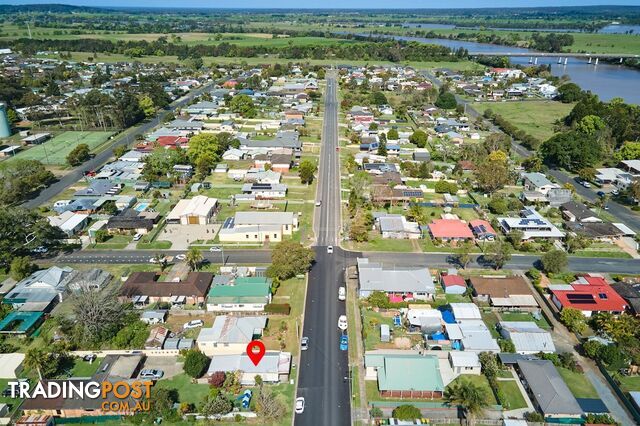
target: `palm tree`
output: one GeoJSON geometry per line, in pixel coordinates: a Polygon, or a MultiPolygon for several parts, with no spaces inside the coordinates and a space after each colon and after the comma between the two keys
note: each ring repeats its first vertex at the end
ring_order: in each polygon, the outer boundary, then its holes
{"type": "Polygon", "coordinates": [[[162,253],[156,253],[153,258],[155,262],[155,263],[159,264],[161,272],[165,272],[164,271],[168,265],[166,256],[162,253]]]}
{"type": "Polygon", "coordinates": [[[486,389],[465,379],[461,379],[451,383],[445,390],[443,396],[445,401],[449,404],[459,406],[463,411],[467,420],[467,424],[473,424],[476,417],[482,414],[488,405],[488,395],[486,389]]]}
{"type": "Polygon", "coordinates": [[[194,271],[198,269],[203,259],[203,256],[200,250],[194,247],[189,249],[186,255],[186,261],[191,271],[194,271]]]}
{"type": "Polygon", "coordinates": [[[46,363],[47,359],[47,353],[43,350],[37,347],[33,347],[28,350],[25,356],[24,364],[29,368],[35,368],[38,374],[40,382],[43,378],[41,372],[42,366],[46,363]]]}

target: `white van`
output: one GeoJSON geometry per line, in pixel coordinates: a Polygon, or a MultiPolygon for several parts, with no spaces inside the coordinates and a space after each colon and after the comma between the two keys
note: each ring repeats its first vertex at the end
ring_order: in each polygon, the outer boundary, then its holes
{"type": "Polygon", "coordinates": [[[342,301],[346,300],[346,291],[345,287],[341,286],[338,291],[338,300],[342,301]]]}

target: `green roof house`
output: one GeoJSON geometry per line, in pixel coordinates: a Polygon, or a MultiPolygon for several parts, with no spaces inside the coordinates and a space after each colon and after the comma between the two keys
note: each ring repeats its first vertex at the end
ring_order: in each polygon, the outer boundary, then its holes
{"type": "MultiPolygon", "coordinates": [[[[266,304],[271,303],[271,279],[263,277],[239,277],[228,281],[226,284],[219,284],[212,286],[208,294],[207,303],[207,310],[214,312],[252,312],[263,311],[266,304]]],[[[217,280],[214,279],[214,285],[217,280]]]]}
{"type": "Polygon", "coordinates": [[[438,358],[434,356],[425,356],[409,351],[401,351],[406,353],[395,351],[376,350],[365,352],[366,380],[377,380],[380,393],[382,397],[405,398],[421,398],[428,399],[441,398],[445,387],[441,376],[438,358]]]}

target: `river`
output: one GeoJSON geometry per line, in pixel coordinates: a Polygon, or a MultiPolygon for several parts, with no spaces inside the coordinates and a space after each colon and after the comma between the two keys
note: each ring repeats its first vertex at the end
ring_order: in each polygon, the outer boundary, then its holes
{"type": "MultiPolygon", "coordinates": [[[[517,31],[552,32],[583,32],[579,29],[559,28],[515,28],[493,27],[464,27],[451,24],[411,23],[404,23],[402,27],[409,28],[436,29],[454,29],[462,31],[477,30],[517,31]]],[[[640,25],[609,24],[596,31],[597,33],[608,34],[640,34],[640,25]]]]}
{"type": "MultiPolygon", "coordinates": [[[[556,76],[568,75],[572,82],[576,83],[584,90],[588,90],[598,95],[602,100],[607,101],[620,96],[626,103],[640,104],[640,70],[618,65],[601,62],[597,65],[589,64],[587,59],[569,58],[567,65],[557,64],[558,58],[550,58],[538,57],[538,64],[551,64],[551,73],[556,76]]],[[[535,58],[540,53],[531,49],[513,47],[467,41],[443,39],[386,35],[381,37],[410,41],[415,41],[446,46],[454,50],[464,48],[471,52],[496,54],[505,53],[526,53],[535,58]]],[[[530,57],[510,57],[511,62],[515,64],[528,65],[530,57]]],[[[363,36],[368,34],[357,34],[363,36]]]]}

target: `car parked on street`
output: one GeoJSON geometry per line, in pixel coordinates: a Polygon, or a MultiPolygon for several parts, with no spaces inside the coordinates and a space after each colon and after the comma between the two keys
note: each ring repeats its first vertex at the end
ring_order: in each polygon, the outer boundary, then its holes
{"type": "Polygon", "coordinates": [[[304,411],[305,404],[305,400],[304,397],[297,397],[295,403],[295,413],[298,414],[302,414],[304,411]]]}
{"type": "Polygon", "coordinates": [[[341,315],[338,320],[338,328],[343,331],[347,329],[348,327],[347,323],[347,319],[346,315],[341,315]]]}
{"type": "Polygon", "coordinates": [[[309,345],[309,338],[307,337],[302,337],[301,342],[301,349],[302,351],[306,351],[308,349],[309,345]]]}

